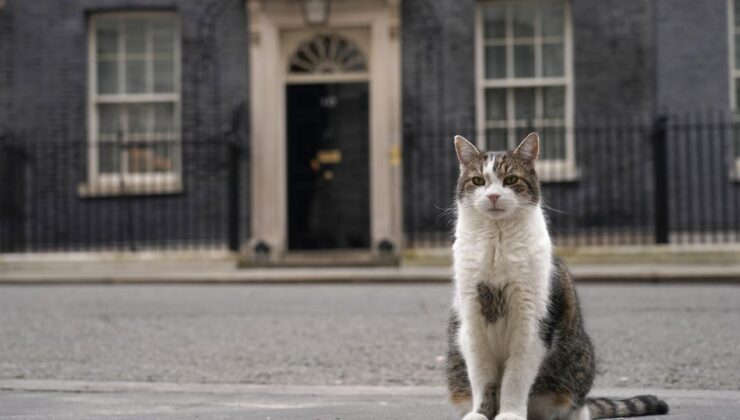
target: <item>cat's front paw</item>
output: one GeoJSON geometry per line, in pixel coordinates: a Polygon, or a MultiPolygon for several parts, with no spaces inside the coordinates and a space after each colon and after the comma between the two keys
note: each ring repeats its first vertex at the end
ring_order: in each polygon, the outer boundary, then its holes
{"type": "Polygon", "coordinates": [[[526,418],[514,413],[510,412],[504,412],[497,415],[494,420],[526,420],[526,418]]]}
{"type": "Polygon", "coordinates": [[[490,420],[485,415],[475,412],[470,412],[464,416],[462,420],[490,420]]]}

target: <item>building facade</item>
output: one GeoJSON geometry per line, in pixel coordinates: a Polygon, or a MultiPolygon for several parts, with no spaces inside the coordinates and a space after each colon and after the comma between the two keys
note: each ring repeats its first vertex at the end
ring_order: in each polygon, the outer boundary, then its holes
{"type": "Polygon", "coordinates": [[[637,242],[652,242],[652,228],[662,219],[677,234],[695,225],[711,231],[737,229],[739,151],[730,129],[738,98],[740,20],[734,0],[637,0],[633,1],[541,0],[74,0],[62,2],[6,0],[0,8],[0,133],[9,152],[0,157],[7,182],[3,194],[3,251],[74,249],[180,244],[239,247],[250,259],[280,261],[291,254],[317,250],[350,251],[374,259],[397,256],[404,248],[439,243],[449,229],[449,219],[439,214],[450,205],[457,167],[451,144],[452,134],[462,133],[483,148],[511,148],[533,128],[543,135],[540,173],[555,228],[576,237],[595,225],[606,230],[631,225],[637,242]],[[685,148],[654,149],[655,125],[662,115],[686,115],[689,120],[672,118],[664,128],[669,138],[686,134],[685,148]],[[697,113],[718,122],[705,144],[680,128],[697,113]],[[707,184],[711,210],[686,213],[686,195],[704,197],[707,184]],[[700,176],[663,183],[685,174],[692,155],[711,168],[700,176]]]}

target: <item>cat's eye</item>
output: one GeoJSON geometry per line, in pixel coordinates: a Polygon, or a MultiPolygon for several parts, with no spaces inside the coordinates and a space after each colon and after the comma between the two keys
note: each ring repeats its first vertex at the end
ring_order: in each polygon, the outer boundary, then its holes
{"type": "Polygon", "coordinates": [[[485,180],[481,177],[473,177],[472,180],[473,184],[477,186],[482,186],[485,184],[485,180]]]}
{"type": "Polygon", "coordinates": [[[511,185],[517,182],[518,181],[518,177],[514,175],[509,175],[511,176],[507,176],[504,180],[504,185],[511,185]]]}

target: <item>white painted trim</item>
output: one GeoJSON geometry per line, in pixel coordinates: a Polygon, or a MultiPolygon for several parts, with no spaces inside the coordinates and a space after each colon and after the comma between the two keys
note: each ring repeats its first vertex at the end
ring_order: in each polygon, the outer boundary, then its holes
{"type": "Polygon", "coordinates": [[[735,44],[735,35],[737,32],[737,28],[735,27],[734,16],[735,11],[734,0],[728,0],[728,19],[727,23],[728,27],[728,58],[730,81],[730,106],[733,111],[736,111],[737,105],[736,88],[737,78],[740,78],[740,69],[735,69],[735,50],[737,47],[735,44]]]}
{"type": "Polygon", "coordinates": [[[78,194],[83,197],[121,196],[128,195],[147,195],[174,194],[182,192],[182,183],[179,174],[171,173],[153,173],[151,174],[130,174],[122,178],[115,175],[102,174],[93,180],[78,185],[78,194]]]}
{"type": "Polygon", "coordinates": [[[180,96],[179,93],[169,94],[149,94],[145,93],[141,94],[98,94],[92,93],[92,100],[96,103],[118,104],[123,103],[161,103],[176,102],[180,100],[180,96]]]}
{"type": "MultiPolygon", "coordinates": [[[[173,193],[181,191],[182,185],[180,180],[182,168],[181,147],[174,147],[173,172],[166,174],[157,173],[135,174],[127,174],[125,168],[128,160],[124,156],[121,160],[124,175],[114,174],[100,174],[98,170],[98,156],[96,152],[99,143],[98,136],[98,104],[164,103],[173,103],[173,130],[179,143],[181,136],[181,37],[180,20],[177,14],[172,12],[142,11],[132,11],[130,12],[106,12],[96,13],[90,16],[88,30],[88,85],[87,116],[88,126],[87,141],[88,145],[87,162],[87,181],[78,186],[78,194],[84,196],[138,194],[173,193]],[[136,17],[150,17],[165,16],[173,18],[174,41],[173,50],[173,93],[144,93],[98,94],[96,39],[96,24],[99,19],[108,16],[127,18],[136,17]],[[162,182],[162,176],[166,176],[169,180],[162,182]]],[[[152,42],[150,35],[147,39],[147,52],[138,55],[145,57],[151,56],[152,42]]],[[[121,84],[125,77],[125,65],[120,65],[118,77],[121,84]]],[[[123,53],[123,37],[119,37],[119,55],[123,53]]],[[[149,86],[152,82],[150,72],[147,72],[145,83],[149,86]]],[[[125,112],[123,118],[128,118],[125,112]]]]}
{"type": "MultiPolygon", "coordinates": [[[[535,41],[535,45],[542,45],[543,40],[557,39],[563,42],[563,77],[545,77],[541,75],[541,63],[542,59],[541,48],[535,48],[535,76],[530,78],[514,78],[513,46],[522,40],[513,39],[511,20],[511,9],[506,8],[506,36],[503,41],[489,42],[483,38],[484,30],[483,15],[486,4],[504,4],[521,3],[521,1],[501,0],[486,0],[476,3],[475,33],[476,115],[477,145],[483,149],[487,148],[487,128],[507,128],[507,142],[509,147],[514,147],[520,139],[515,138],[515,128],[522,125],[521,121],[516,119],[514,113],[514,88],[539,88],[549,86],[563,86],[565,90],[565,97],[563,122],[547,126],[565,126],[565,159],[540,161],[538,165],[538,171],[542,181],[564,181],[576,179],[578,175],[575,159],[574,116],[574,89],[572,15],[571,1],[567,0],[562,1],[564,8],[564,33],[562,37],[543,37],[539,25],[535,26],[534,38],[527,38],[535,41]],[[507,46],[507,77],[503,79],[485,79],[485,46],[493,44],[507,46]],[[506,89],[506,122],[502,127],[499,123],[487,121],[485,91],[489,88],[497,88],[506,89]]],[[[541,90],[537,90],[535,96],[536,115],[541,115],[543,106],[541,90]]],[[[533,123],[547,122],[546,118],[536,117],[533,123]]],[[[534,15],[538,16],[541,12],[537,8],[534,15]]],[[[533,5],[541,1],[532,1],[533,5]]]]}
{"type": "Polygon", "coordinates": [[[368,73],[356,73],[354,74],[339,74],[317,75],[312,74],[308,75],[291,75],[286,78],[286,84],[310,84],[333,83],[343,83],[366,82],[370,79],[368,73]]]}
{"type": "Polygon", "coordinates": [[[569,78],[563,77],[559,77],[555,78],[551,77],[534,77],[536,78],[518,79],[487,79],[481,80],[480,86],[486,88],[502,88],[531,87],[562,86],[569,83],[569,78]]]}
{"type": "Polygon", "coordinates": [[[482,150],[487,150],[486,139],[486,129],[487,121],[486,116],[485,89],[481,88],[485,80],[484,54],[480,52],[479,42],[483,39],[483,6],[481,2],[477,2],[475,9],[475,21],[474,25],[475,41],[475,52],[474,56],[475,62],[475,75],[476,85],[475,89],[476,95],[476,137],[475,141],[478,147],[482,150]]]}
{"type": "Polygon", "coordinates": [[[245,246],[249,254],[257,241],[266,241],[271,247],[271,258],[281,260],[287,252],[287,181],[285,87],[288,83],[302,83],[368,81],[370,98],[369,121],[371,244],[373,251],[380,240],[389,239],[396,245],[395,252],[400,252],[403,241],[402,226],[400,152],[401,148],[400,7],[399,0],[338,2],[333,5],[328,27],[307,27],[303,21],[299,2],[275,0],[244,0],[249,18],[250,62],[250,143],[252,160],[251,165],[251,237],[245,246]],[[312,33],[332,31],[342,34],[365,32],[364,36],[350,38],[365,52],[369,68],[366,76],[345,74],[319,78],[287,75],[287,59],[294,50],[285,44],[286,33],[305,33],[304,40],[312,33]]]}
{"type": "MultiPolygon", "coordinates": [[[[740,27],[735,26],[735,0],[728,0],[728,52],[728,58],[730,81],[730,108],[733,114],[731,135],[734,136],[737,129],[740,128],[740,116],[737,101],[737,84],[740,77],[740,68],[736,68],[735,58],[736,48],[740,48],[735,41],[736,34],[740,34],[740,27]]],[[[730,179],[736,182],[740,182],[740,150],[736,150],[735,142],[733,137],[732,142],[734,157],[734,164],[730,174],[730,179]]]]}

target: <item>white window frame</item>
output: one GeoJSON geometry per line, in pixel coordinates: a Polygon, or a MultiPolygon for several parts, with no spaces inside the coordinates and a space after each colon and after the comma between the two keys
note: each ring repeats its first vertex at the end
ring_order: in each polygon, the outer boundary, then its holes
{"type": "MultiPolygon", "coordinates": [[[[176,12],[158,11],[133,11],[129,12],[104,12],[92,14],[89,19],[88,34],[88,94],[87,111],[88,133],[87,138],[88,154],[87,181],[78,186],[78,193],[82,196],[134,195],[174,193],[182,191],[182,147],[176,147],[173,157],[176,166],[173,171],[164,173],[125,173],[121,174],[99,173],[99,166],[97,148],[99,144],[98,140],[99,104],[172,103],[174,108],[173,134],[175,132],[175,144],[182,146],[181,117],[181,37],[180,21],[176,12]],[[173,75],[174,93],[139,93],[98,94],[97,65],[97,41],[96,32],[98,20],[105,17],[127,18],[132,17],[156,17],[165,16],[173,18],[174,24],[173,75]]],[[[125,70],[118,75],[119,79],[126,77],[125,70]]],[[[119,54],[122,49],[119,44],[119,54]]],[[[124,42],[120,37],[119,43],[124,42]]],[[[148,37],[147,42],[152,42],[148,37]]]]}
{"type": "MultiPolygon", "coordinates": [[[[487,146],[487,128],[508,128],[508,147],[514,147],[521,139],[514,138],[513,129],[517,124],[513,115],[512,88],[531,88],[553,86],[563,86],[565,90],[565,159],[540,159],[537,164],[537,172],[541,180],[550,182],[569,181],[577,179],[579,174],[575,163],[574,115],[573,46],[571,2],[567,0],[562,1],[564,8],[564,34],[563,38],[564,58],[564,73],[562,77],[546,77],[485,79],[485,47],[483,14],[485,6],[490,4],[515,3],[520,4],[528,0],[484,0],[476,3],[475,26],[475,53],[477,145],[485,150],[487,146]],[[506,127],[489,126],[486,116],[486,105],[485,94],[487,88],[501,88],[507,90],[507,118],[506,127]]],[[[540,67],[541,57],[541,49],[535,49],[535,71],[540,67]]],[[[542,44],[542,35],[535,32],[536,43],[542,44]]],[[[507,66],[514,66],[510,52],[507,61],[507,66]]],[[[507,33],[507,44],[512,42],[512,37],[507,33]]],[[[542,105],[541,101],[536,101],[536,107],[541,109],[542,105]]],[[[540,119],[534,119],[535,125],[539,125],[540,119]]],[[[542,1],[528,1],[535,4],[542,1]]]]}
{"type": "Polygon", "coordinates": [[[740,151],[736,150],[735,131],[740,125],[740,110],[737,105],[737,94],[736,89],[738,81],[740,78],[740,68],[736,68],[735,58],[736,50],[740,46],[736,45],[735,38],[736,34],[740,34],[740,26],[735,26],[735,0],[728,0],[728,55],[730,82],[730,108],[732,111],[732,124],[733,128],[732,133],[732,151],[735,157],[733,166],[730,176],[734,181],[740,181],[740,151]]]}

